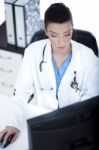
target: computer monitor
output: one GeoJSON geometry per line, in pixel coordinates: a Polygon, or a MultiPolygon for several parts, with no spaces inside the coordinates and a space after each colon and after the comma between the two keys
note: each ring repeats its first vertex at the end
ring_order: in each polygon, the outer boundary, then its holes
{"type": "Polygon", "coordinates": [[[70,105],[68,106],[54,111],[37,117],[27,120],[28,126],[29,149],[30,150],[99,150],[99,102],[99,96],[97,96],[90,99],[70,105]]]}

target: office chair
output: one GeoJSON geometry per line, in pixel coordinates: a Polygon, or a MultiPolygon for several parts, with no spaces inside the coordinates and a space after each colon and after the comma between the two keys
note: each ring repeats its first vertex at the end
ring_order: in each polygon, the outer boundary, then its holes
{"type": "MultiPolygon", "coordinates": [[[[95,55],[98,56],[98,48],[95,36],[90,32],[88,31],[78,29],[74,29],[73,35],[72,38],[73,40],[83,44],[90,48],[94,51],[95,55]]],[[[47,39],[48,38],[45,33],[44,30],[40,30],[38,31],[34,34],[32,38],[31,43],[42,39],[47,39]]]]}

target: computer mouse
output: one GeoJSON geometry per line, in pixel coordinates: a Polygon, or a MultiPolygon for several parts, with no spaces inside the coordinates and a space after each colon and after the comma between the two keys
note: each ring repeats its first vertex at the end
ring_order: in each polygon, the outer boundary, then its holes
{"type": "Polygon", "coordinates": [[[3,142],[3,138],[1,139],[0,144],[0,148],[6,148],[11,142],[14,136],[13,134],[9,136],[5,144],[3,142]]]}

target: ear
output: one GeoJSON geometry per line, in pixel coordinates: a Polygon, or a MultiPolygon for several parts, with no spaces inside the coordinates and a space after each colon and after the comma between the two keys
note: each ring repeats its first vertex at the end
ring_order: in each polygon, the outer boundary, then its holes
{"type": "Polygon", "coordinates": [[[47,36],[48,36],[47,29],[45,27],[44,31],[46,35],[47,36]]]}

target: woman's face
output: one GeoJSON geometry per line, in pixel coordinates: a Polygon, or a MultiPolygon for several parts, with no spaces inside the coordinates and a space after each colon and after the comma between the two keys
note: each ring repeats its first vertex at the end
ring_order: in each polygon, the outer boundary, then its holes
{"type": "Polygon", "coordinates": [[[46,31],[45,29],[46,34],[49,38],[51,42],[52,46],[52,48],[53,52],[66,53],[69,49],[70,51],[70,46],[73,30],[73,26],[71,22],[69,20],[68,22],[60,24],[58,23],[51,23],[48,25],[46,31]]]}

